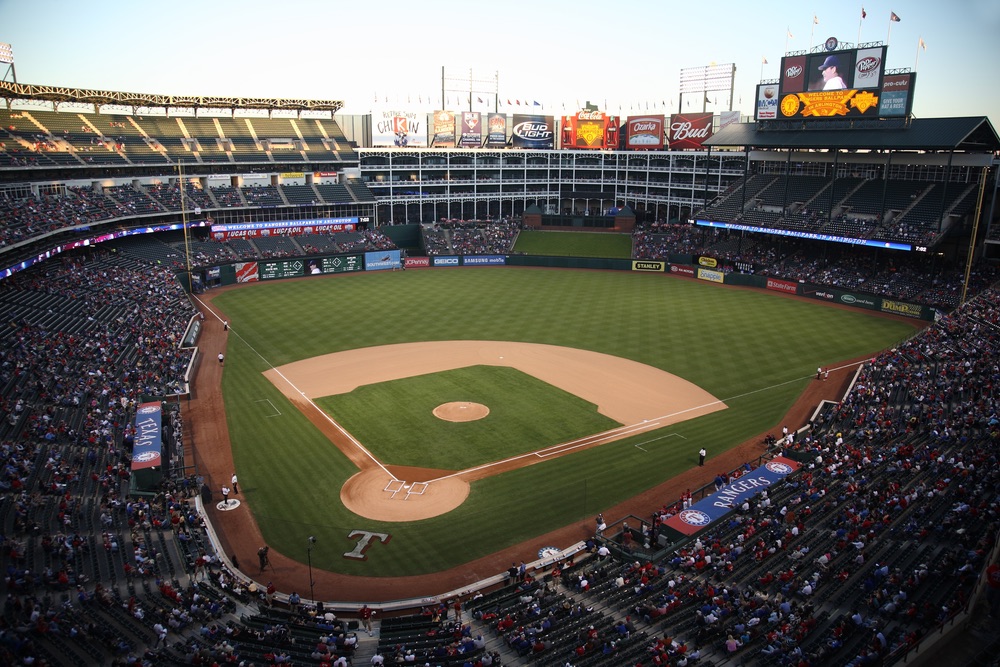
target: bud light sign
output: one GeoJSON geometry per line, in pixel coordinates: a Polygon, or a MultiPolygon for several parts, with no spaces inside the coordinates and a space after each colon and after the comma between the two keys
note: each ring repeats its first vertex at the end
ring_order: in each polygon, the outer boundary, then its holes
{"type": "Polygon", "coordinates": [[[513,114],[512,141],[513,147],[518,148],[549,149],[554,148],[554,129],[555,125],[553,116],[513,114]]]}
{"type": "Polygon", "coordinates": [[[696,114],[675,114],[670,117],[670,125],[668,135],[669,146],[670,150],[691,149],[701,149],[704,141],[712,136],[713,124],[713,113],[698,113],[696,114]]]}

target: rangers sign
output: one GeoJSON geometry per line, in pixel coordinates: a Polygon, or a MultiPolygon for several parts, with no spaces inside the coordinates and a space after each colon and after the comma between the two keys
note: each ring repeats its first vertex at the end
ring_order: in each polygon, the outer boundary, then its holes
{"type": "Polygon", "coordinates": [[[699,113],[697,114],[675,114],[670,117],[670,125],[668,133],[669,148],[673,150],[694,149],[701,149],[704,141],[712,136],[713,124],[713,113],[699,113]]]}

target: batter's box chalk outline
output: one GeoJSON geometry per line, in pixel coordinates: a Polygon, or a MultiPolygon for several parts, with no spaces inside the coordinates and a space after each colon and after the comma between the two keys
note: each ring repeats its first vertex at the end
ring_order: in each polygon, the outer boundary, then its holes
{"type": "Polygon", "coordinates": [[[633,446],[645,452],[649,451],[645,449],[640,445],[645,445],[661,440],[672,437],[678,437],[682,439],[688,439],[679,433],[673,432],[639,443],[637,443],[633,446]]]}
{"type": "Polygon", "coordinates": [[[420,496],[424,494],[430,483],[424,482],[415,482],[409,485],[406,495],[403,499],[406,500],[412,495],[420,496]]]}
{"type": "Polygon", "coordinates": [[[267,402],[275,414],[264,415],[265,418],[271,418],[283,415],[269,399],[260,399],[254,402],[256,403],[267,402]]]}
{"type": "Polygon", "coordinates": [[[390,498],[395,498],[397,494],[406,487],[404,480],[392,479],[387,482],[387,483],[383,491],[391,493],[390,498]]]}

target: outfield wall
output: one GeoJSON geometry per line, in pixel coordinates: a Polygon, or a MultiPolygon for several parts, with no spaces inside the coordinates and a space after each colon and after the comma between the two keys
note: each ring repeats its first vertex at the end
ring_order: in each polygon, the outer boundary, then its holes
{"type": "Polygon", "coordinates": [[[438,255],[427,257],[407,257],[399,250],[384,250],[338,255],[246,261],[206,268],[195,273],[206,287],[361,271],[435,268],[456,268],[492,266],[510,266],[668,273],[677,276],[728,285],[756,288],[879,312],[929,321],[936,319],[937,311],[931,307],[862,292],[744,273],[727,273],[718,269],[704,258],[687,255],[670,255],[666,260],[650,260],[524,255],[438,255]]]}

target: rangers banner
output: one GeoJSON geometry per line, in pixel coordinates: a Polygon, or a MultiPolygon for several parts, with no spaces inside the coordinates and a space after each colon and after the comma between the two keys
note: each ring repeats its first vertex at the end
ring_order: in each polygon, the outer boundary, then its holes
{"type": "Polygon", "coordinates": [[[629,117],[627,121],[626,144],[626,149],[651,149],[658,150],[664,148],[664,138],[665,116],[661,114],[629,117]]]}
{"type": "Polygon", "coordinates": [[[372,111],[372,143],[374,147],[387,146],[408,147],[406,146],[427,147],[427,136],[425,114],[420,114],[416,112],[397,110],[372,111]]]}
{"type": "Polygon", "coordinates": [[[731,124],[735,124],[740,122],[740,111],[736,110],[737,111],[728,111],[720,112],[719,117],[719,130],[731,124]]]}
{"type": "Polygon", "coordinates": [[[743,503],[798,470],[800,464],[794,460],[779,456],[759,467],[735,479],[721,489],[666,520],[665,525],[686,535],[692,535],[699,532],[743,503]]]}
{"type": "Polygon", "coordinates": [[[554,149],[555,125],[553,116],[518,114],[513,114],[512,139],[513,147],[517,148],[538,149],[554,149]]]}
{"type": "Polygon", "coordinates": [[[162,418],[160,402],[142,403],[137,410],[135,418],[135,433],[132,454],[132,463],[131,467],[133,471],[160,466],[162,462],[161,424],[162,418]]]}
{"type": "Polygon", "coordinates": [[[478,112],[462,112],[461,119],[461,127],[460,146],[465,147],[480,147],[482,144],[482,129],[481,114],[478,112]]]}
{"type": "Polygon", "coordinates": [[[670,150],[701,149],[704,141],[712,136],[713,124],[713,113],[697,113],[695,114],[675,114],[670,117],[670,126],[668,136],[670,150]]]}
{"type": "Polygon", "coordinates": [[[506,115],[498,113],[489,113],[487,117],[487,125],[488,129],[487,142],[487,147],[491,148],[502,147],[506,146],[507,140],[507,120],[506,115]]]}
{"type": "Polygon", "coordinates": [[[430,146],[434,147],[455,147],[455,122],[456,120],[454,112],[443,111],[436,111],[433,116],[433,133],[430,146]]]}

